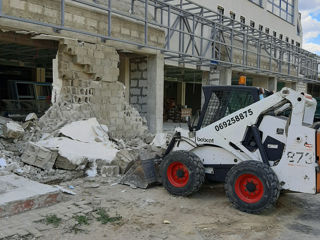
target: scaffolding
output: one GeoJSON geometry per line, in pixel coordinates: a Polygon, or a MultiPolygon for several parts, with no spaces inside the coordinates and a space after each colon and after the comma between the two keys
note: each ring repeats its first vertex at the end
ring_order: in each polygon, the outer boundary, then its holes
{"type": "Polygon", "coordinates": [[[215,69],[219,67],[232,68],[233,70],[256,73],[278,78],[313,83],[318,83],[318,67],[320,60],[318,56],[292,44],[281,40],[266,33],[192,2],[188,0],[131,0],[130,12],[121,11],[112,6],[117,0],[69,0],[69,1],[102,11],[106,13],[107,30],[105,34],[99,34],[68,27],[65,26],[65,8],[66,0],[61,0],[61,13],[60,25],[56,25],[15,16],[6,15],[2,10],[2,0],[0,0],[0,19],[4,18],[53,28],[56,32],[67,31],[100,38],[104,42],[110,40],[135,45],[141,48],[148,48],[159,50],[164,54],[167,61],[174,61],[184,65],[188,64],[193,65],[197,68],[205,67],[209,69],[215,69]],[[144,25],[144,42],[129,40],[112,34],[112,16],[122,17],[144,25]],[[160,47],[149,43],[149,28],[155,28],[165,32],[165,43],[160,47]],[[142,9],[143,14],[138,15],[134,12],[142,9]]]}

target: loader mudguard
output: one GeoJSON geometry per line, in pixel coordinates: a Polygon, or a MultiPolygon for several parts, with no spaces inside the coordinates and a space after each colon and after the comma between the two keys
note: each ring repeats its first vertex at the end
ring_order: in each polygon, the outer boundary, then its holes
{"type": "Polygon", "coordinates": [[[176,141],[181,139],[181,135],[180,132],[176,132],[172,138],[169,144],[163,157],[167,156],[172,150],[174,148],[176,141]]]}

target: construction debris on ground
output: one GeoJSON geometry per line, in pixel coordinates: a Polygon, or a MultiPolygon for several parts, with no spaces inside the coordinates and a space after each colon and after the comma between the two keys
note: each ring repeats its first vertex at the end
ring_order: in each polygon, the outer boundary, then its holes
{"type": "Polygon", "coordinates": [[[67,121],[58,123],[49,129],[48,126],[43,124],[43,119],[38,119],[37,114],[31,113],[26,118],[24,122],[16,122],[8,118],[0,117],[0,173],[9,172],[43,183],[57,183],[85,176],[92,177],[99,175],[107,177],[122,174],[125,172],[129,164],[138,159],[161,156],[166,146],[167,138],[166,134],[157,134],[156,136],[149,133],[143,138],[139,137],[128,139],[120,139],[112,138],[107,126],[99,123],[96,118],[88,118],[73,122],[67,121]]]}

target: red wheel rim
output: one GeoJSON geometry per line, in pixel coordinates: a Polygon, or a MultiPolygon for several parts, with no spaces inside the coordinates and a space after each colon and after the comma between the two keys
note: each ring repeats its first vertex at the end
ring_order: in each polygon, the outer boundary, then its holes
{"type": "Polygon", "coordinates": [[[239,198],[243,201],[247,203],[256,203],[262,199],[264,192],[264,186],[261,180],[256,176],[252,174],[243,174],[238,177],[235,184],[235,192],[239,198]]]}
{"type": "Polygon", "coordinates": [[[179,188],[183,187],[188,183],[189,177],[189,171],[185,165],[183,163],[179,162],[175,162],[170,164],[167,170],[167,176],[170,183],[174,186],[179,188]]]}

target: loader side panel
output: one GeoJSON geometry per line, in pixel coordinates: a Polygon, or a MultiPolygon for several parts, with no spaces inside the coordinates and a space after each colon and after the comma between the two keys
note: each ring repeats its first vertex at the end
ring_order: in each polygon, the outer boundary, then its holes
{"type": "MultiPolygon", "coordinates": [[[[317,151],[316,149],[317,162],[320,168],[320,132],[317,132],[316,138],[317,144],[316,142],[316,147],[317,151]]],[[[316,185],[317,193],[320,193],[320,172],[317,172],[316,177],[316,185]]]]}

